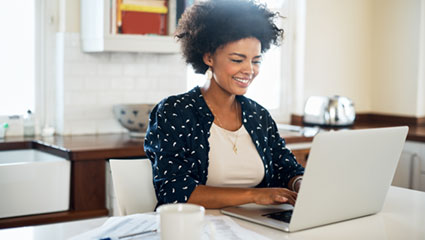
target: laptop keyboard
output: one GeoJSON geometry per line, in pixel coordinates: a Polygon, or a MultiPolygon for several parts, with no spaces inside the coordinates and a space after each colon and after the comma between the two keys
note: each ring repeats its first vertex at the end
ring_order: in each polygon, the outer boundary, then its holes
{"type": "Polygon", "coordinates": [[[265,214],[261,216],[263,216],[277,220],[282,221],[288,223],[290,222],[292,216],[293,210],[287,210],[283,211],[271,213],[265,214]]]}

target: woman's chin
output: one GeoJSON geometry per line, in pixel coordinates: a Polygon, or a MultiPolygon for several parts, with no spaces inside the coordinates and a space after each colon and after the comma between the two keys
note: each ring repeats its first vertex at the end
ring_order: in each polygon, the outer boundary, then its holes
{"type": "Polygon", "coordinates": [[[245,95],[248,89],[249,88],[235,88],[237,89],[233,89],[235,90],[233,91],[235,95],[245,95]]]}

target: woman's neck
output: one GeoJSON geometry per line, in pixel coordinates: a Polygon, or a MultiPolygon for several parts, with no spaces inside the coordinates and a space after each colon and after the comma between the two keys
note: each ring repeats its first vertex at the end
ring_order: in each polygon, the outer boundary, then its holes
{"type": "Polygon", "coordinates": [[[214,122],[222,128],[226,129],[230,131],[235,131],[239,129],[242,124],[240,107],[238,103],[235,98],[236,96],[227,92],[223,89],[216,83],[210,83],[215,80],[209,80],[201,89],[202,94],[207,104],[215,118],[214,117],[214,122]]]}
{"type": "Polygon", "coordinates": [[[201,87],[201,91],[203,95],[203,96],[208,102],[208,103],[220,108],[223,109],[229,110],[234,109],[235,103],[235,95],[228,92],[223,89],[213,80],[207,80],[207,82],[201,87]]]}

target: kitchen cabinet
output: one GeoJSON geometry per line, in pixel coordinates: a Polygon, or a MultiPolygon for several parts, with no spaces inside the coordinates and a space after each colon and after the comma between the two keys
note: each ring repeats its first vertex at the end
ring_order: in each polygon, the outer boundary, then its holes
{"type": "Polygon", "coordinates": [[[81,8],[80,16],[81,32],[81,47],[83,52],[135,52],[158,53],[166,53],[170,54],[179,53],[179,46],[173,36],[146,35],[126,34],[117,34],[112,32],[112,13],[115,12],[114,1],[106,0],[81,0],[80,8],[81,8]]]}
{"type": "Polygon", "coordinates": [[[118,203],[116,197],[112,179],[112,175],[110,166],[109,161],[108,161],[106,165],[106,205],[108,209],[110,217],[111,216],[119,216],[121,215],[119,211],[118,203]]]}
{"type": "Polygon", "coordinates": [[[30,138],[17,137],[0,140],[0,150],[29,149],[35,149],[55,155],[69,160],[71,165],[70,193],[69,210],[67,211],[25,216],[5,218],[0,219],[0,228],[16,227],[82,219],[109,215],[108,207],[107,188],[107,159],[114,158],[140,158],[145,156],[143,149],[143,139],[138,139],[130,138],[128,134],[106,134],[104,135],[59,136],[44,138],[40,137],[30,138]]]}
{"type": "Polygon", "coordinates": [[[425,191],[425,143],[412,141],[406,141],[403,151],[401,155],[395,175],[392,184],[396,186],[408,188],[416,190],[425,191]]]}
{"type": "Polygon", "coordinates": [[[311,149],[297,149],[292,151],[296,158],[297,162],[303,166],[305,169],[307,162],[308,157],[310,150],[311,149]]]}

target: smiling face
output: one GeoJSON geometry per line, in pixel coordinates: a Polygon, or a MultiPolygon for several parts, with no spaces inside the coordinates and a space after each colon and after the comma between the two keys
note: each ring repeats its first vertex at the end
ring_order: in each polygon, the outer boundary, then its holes
{"type": "Polygon", "coordinates": [[[241,95],[245,94],[249,86],[258,74],[262,58],[261,53],[261,44],[259,40],[255,38],[246,38],[226,44],[220,47],[212,54],[206,53],[203,59],[206,64],[211,67],[213,74],[210,84],[217,84],[221,90],[229,95],[241,95]]]}

